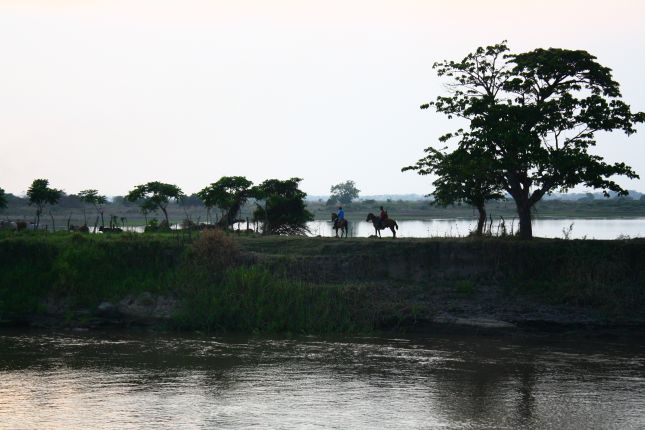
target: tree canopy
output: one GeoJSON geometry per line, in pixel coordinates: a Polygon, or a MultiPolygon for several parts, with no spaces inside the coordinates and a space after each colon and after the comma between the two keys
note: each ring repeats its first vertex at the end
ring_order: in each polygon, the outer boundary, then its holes
{"type": "Polygon", "coordinates": [[[183,197],[183,193],[181,189],[175,185],[154,181],[142,185],[138,185],[126,195],[126,200],[133,202],[138,202],[145,213],[159,209],[161,210],[165,218],[166,227],[169,228],[170,224],[167,211],[167,206],[171,200],[179,201],[183,197]]]}
{"type": "Polygon", "coordinates": [[[448,78],[449,94],[420,107],[425,108],[433,106],[437,112],[467,120],[469,129],[446,134],[439,139],[444,142],[451,138],[457,138],[459,147],[481,151],[489,159],[500,189],[511,195],[515,202],[520,220],[520,235],[525,238],[532,238],[531,209],[545,194],[558,190],[565,191],[578,184],[625,194],[625,190],[610,178],[615,175],[624,175],[631,179],[639,176],[625,163],[607,163],[600,156],[589,154],[589,149],[596,145],[595,134],[601,131],[619,130],[629,135],[635,132],[635,124],[645,121],[645,113],[632,113],[630,107],[622,101],[618,83],[613,78],[610,69],[599,64],[594,56],[583,50],[540,49],[518,54],[510,54],[507,45],[503,43],[478,49],[459,61],[443,61],[433,65],[439,75],[448,78]]]}
{"type": "Polygon", "coordinates": [[[253,183],[243,176],[224,176],[216,182],[211,184],[200,191],[197,194],[209,211],[214,207],[221,209],[223,214],[219,224],[223,227],[227,227],[234,224],[240,210],[247,200],[251,195],[251,187],[253,183]]]}
{"type": "MultiPolygon", "coordinates": [[[[96,189],[88,189],[79,192],[78,195],[79,199],[84,203],[90,204],[94,207],[97,212],[101,217],[101,225],[104,226],[104,222],[103,205],[107,203],[107,199],[105,195],[100,195],[96,189]]],[[[96,223],[95,226],[96,229],[96,223]]]]}
{"type": "Polygon", "coordinates": [[[258,203],[253,219],[264,222],[264,232],[268,234],[293,234],[304,235],[309,231],[306,225],[307,222],[313,220],[313,214],[306,210],[305,198],[307,194],[299,189],[300,178],[291,178],[287,180],[269,179],[254,187],[252,191],[253,197],[260,201],[264,201],[264,207],[258,203]]]}
{"type": "Polygon", "coordinates": [[[331,196],[330,200],[335,200],[342,204],[350,204],[353,200],[358,198],[360,191],[353,180],[347,180],[347,181],[334,185],[330,189],[331,196]]]}
{"type": "Polygon", "coordinates": [[[49,187],[49,181],[46,179],[35,179],[32,183],[27,192],[27,195],[29,199],[29,204],[36,206],[36,228],[40,227],[39,226],[40,217],[44,209],[48,205],[55,205],[59,201],[63,194],[62,190],[49,187]]]}
{"type": "Polygon", "coordinates": [[[427,155],[412,166],[404,167],[402,171],[414,170],[421,175],[434,175],[438,177],[433,181],[434,190],[430,195],[434,197],[433,204],[441,206],[463,203],[475,207],[479,213],[478,223],[476,233],[481,236],[486,218],[486,202],[505,198],[501,190],[493,168],[495,162],[488,157],[486,151],[475,146],[466,147],[462,146],[451,152],[446,152],[446,148],[438,150],[431,147],[424,149],[427,155]]]}

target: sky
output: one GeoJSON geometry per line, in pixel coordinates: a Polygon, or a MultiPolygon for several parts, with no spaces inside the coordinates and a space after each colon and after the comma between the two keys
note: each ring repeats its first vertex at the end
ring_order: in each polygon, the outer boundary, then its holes
{"type": "MultiPolygon", "coordinates": [[[[426,194],[432,191],[431,178],[399,170],[421,158],[425,147],[438,144],[437,137],[461,126],[430,110],[420,110],[418,106],[446,92],[442,81],[431,68],[434,61],[462,58],[477,47],[507,40],[512,52],[551,47],[587,50],[612,71],[633,111],[645,111],[645,25],[645,2],[639,0],[587,1],[568,0],[531,2],[514,0],[391,1],[217,0],[0,0],[0,188],[22,195],[34,178],[48,178],[52,186],[73,193],[92,187],[107,195],[123,195],[135,185],[154,180],[178,184],[189,195],[225,175],[243,175],[257,183],[268,178],[303,177],[302,189],[312,195],[327,195],[331,185],[353,179],[363,194],[426,194]]],[[[627,161],[644,179],[617,179],[625,187],[645,192],[645,126],[628,139],[623,133],[601,134],[594,152],[611,161],[627,161]]]]}

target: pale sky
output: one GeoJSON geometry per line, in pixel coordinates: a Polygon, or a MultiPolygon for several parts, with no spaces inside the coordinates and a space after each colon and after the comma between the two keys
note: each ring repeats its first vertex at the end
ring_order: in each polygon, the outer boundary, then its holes
{"type": "MultiPolygon", "coordinates": [[[[457,123],[418,106],[445,92],[431,67],[439,59],[459,59],[479,46],[507,40],[513,53],[548,46],[587,50],[612,71],[633,111],[645,110],[645,2],[638,0],[588,1],[454,0],[450,1],[256,0],[0,0],[0,188],[22,195],[34,178],[48,178],[53,186],[71,193],[93,187],[108,195],[124,194],[137,184],[154,180],[175,183],[191,194],[224,175],[243,175],[256,182],[269,178],[303,177],[302,188],[310,194],[328,194],[330,185],[352,178],[364,194],[430,193],[431,178],[400,172],[401,167],[414,163],[439,136],[458,127],[457,123]]],[[[627,161],[644,179],[617,181],[625,187],[645,192],[645,127],[640,126],[639,133],[628,138],[623,134],[600,135],[597,152],[611,161],[627,161]]]]}

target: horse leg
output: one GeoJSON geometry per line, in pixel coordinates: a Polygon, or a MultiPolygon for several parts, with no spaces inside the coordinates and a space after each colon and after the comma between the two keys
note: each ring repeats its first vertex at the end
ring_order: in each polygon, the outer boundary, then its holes
{"type": "Polygon", "coordinates": [[[396,233],[394,228],[393,226],[391,227],[390,228],[393,234],[393,238],[396,238],[396,233]]]}

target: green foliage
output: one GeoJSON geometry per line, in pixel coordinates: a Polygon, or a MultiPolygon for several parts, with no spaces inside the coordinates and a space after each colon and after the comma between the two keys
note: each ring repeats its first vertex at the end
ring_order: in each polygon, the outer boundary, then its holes
{"type": "Polygon", "coordinates": [[[331,196],[330,200],[334,199],[340,203],[346,205],[351,203],[355,199],[359,197],[360,190],[356,188],[356,183],[352,180],[347,180],[347,181],[334,185],[330,189],[331,196]]]}
{"type": "Polygon", "coordinates": [[[138,185],[127,194],[126,199],[131,202],[137,202],[141,205],[142,212],[146,214],[151,211],[155,211],[159,209],[163,212],[165,219],[165,225],[169,227],[170,223],[168,217],[167,206],[171,200],[180,201],[184,195],[181,189],[175,185],[154,181],[142,185],[138,185]]]}
{"type": "Polygon", "coordinates": [[[491,159],[486,151],[474,144],[469,147],[461,146],[449,153],[429,147],[424,150],[428,154],[412,166],[405,167],[401,171],[414,170],[421,175],[436,175],[437,177],[433,183],[435,189],[431,195],[434,197],[433,204],[447,206],[462,203],[470,205],[478,209],[480,215],[477,228],[477,234],[481,235],[486,217],[485,205],[490,200],[500,200],[505,197],[500,190],[499,180],[494,169],[495,160],[491,159]]]}
{"type": "Polygon", "coordinates": [[[175,318],[179,327],[200,329],[251,332],[328,333],[333,332],[346,332],[359,329],[352,320],[343,292],[343,287],[306,284],[275,277],[268,271],[258,268],[239,267],[227,270],[223,280],[218,283],[206,283],[191,295],[175,318]]]}
{"type": "Polygon", "coordinates": [[[177,268],[181,262],[183,246],[164,237],[146,236],[131,234],[112,236],[60,233],[45,235],[33,233],[0,237],[0,259],[3,263],[3,268],[0,272],[0,318],[20,318],[30,314],[41,312],[44,299],[63,300],[74,309],[81,307],[94,306],[105,300],[117,301],[129,294],[136,294],[144,291],[158,293],[170,291],[177,268]]]}
{"type": "Polygon", "coordinates": [[[85,203],[90,204],[95,207],[99,212],[101,205],[107,204],[107,200],[106,196],[98,194],[98,191],[94,189],[84,190],[79,192],[78,195],[81,201],[85,203]]]}
{"type": "Polygon", "coordinates": [[[252,193],[256,200],[264,202],[264,206],[258,203],[253,219],[264,223],[264,232],[268,234],[288,234],[303,235],[308,233],[307,222],[313,220],[313,216],[306,208],[305,200],[306,194],[298,188],[301,178],[293,178],[286,180],[270,179],[253,188],[252,193]]]}
{"type": "Polygon", "coordinates": [[[7,198],[4,189],[0,188],[0,209],[6,208],[7,206],[7,198]]]}
{"type": "Polygon", "coordinates": [[[81,202],[92,205],[96,211],[101,217],[101,225],[104,226],[103,213],[103,205],[107,204],[107,199],[105,195],[100,195],[96,189],[88,189],[79,192],[78,196],[81,202]]]}
{"type": "Polygon", "coordinates": [[[625,190],[609,178],[615,175],[624,175],[630,178],[638,177],[632,169],[623,163],[607,164],[601,157],[587,153],[588,149],[596,145],[595,132],[621,130],[629,135],[635,132],[635,124],[645,121],[645,112],[632,113],[629,106],[620,99],[619,84],[613,80],[610,69],[597,63],[596,58],[585,51],[548,48],[517,54],[509,54],[505,43],[496,45],[478,49],[460,61],[444,61],[434,65],[438,75],[450,78],[451,95],[437,97],[435,101],[421,107],[434,106],[437,112],[466,119],[469,123],[469,129],[446,134],[439,140],[444,141],[454,137],[458,138],[460,147],[468,149],[476,148],[486,154],[487,159],[493,161],[491,168],[500,188],[510,194],[516,202],[520,219],[520,235],[526,238],[531,237],[531,209],[544,195],[557,189],[565,191],[579,184],[625,194],[625,190]]]}
{"type": "Polygon", "coordinates": [[[47,205],[53,205],[57,204],[63,194],[62,190],[53,188],[49,188],[49,181],[46,179],[35,179],[32,183],[27,192],[27,197],[28,195],[30,205],[35,205],[37,209],[36,212],[36,226],[38,229],[41,214],[47,205]]]}
{"type": "Polygon", "coordinates": [[[475,284],[472,280],[466,279],[462,279],[464,280],[459,280],[455,282],[455,291],[459,294],[465,296],[470,296],[474,294],[475,290],[475,284]]]}
{"type": "Polygon", "coordinates": [[[210,212],[213,207],[217,207],[225,213],[220,222],[221,227],[227,227],[234,224],[240,210],[247,200],[251,193],[250,187],[254,184],[243,176],[224,176],[216,182],[209,185],[197,193],[198,196],[210,212]]]}
{"type": "Polygon", "coordinates": [[[0,322],[32,321],[46,303],[63,304],[71,316],[81,309],[88,315],[103,301],[117,302],[127,297],[136,297],[145,292],[176,298],[180,305],[174,319],[179,328],[252,332],[326,333],[366,331],[424,317],[424,302],[419,303],[419,285],[426,284],[423,276],[431,276],[426,288],[433,290],[437,279],[451,283],[460,300],[475,299],[480,289],[488,294],[503,286],[507,295],[520,295],[538,305],[544,302],[569,306],[581,306],[619,318],[625,315],[641,315],[645,298],[643,260],[645,256],[645,242],[641,240],[608,241],[538,240],[531,242],[507,240],[405,240],[375,244],[370,240],[351,239],[343,245],[333,240],[293,237],[239,237],[219,231],[203,233],[192,243],[180,242],[171,234],[102,236],[61,233],[44,235],[37,232],[0,233],[0,322]],[[398,267],[391,269],[400,283],[392,283],[379,255],[388,255],[390,266],[399,260],[398,267]],[[325,284],[319,280],[328,274],[345,279],[342,284],[325,284]],[[354,284],[347,280],[360,278],[373,279],[367,284],[354,284]]]}

